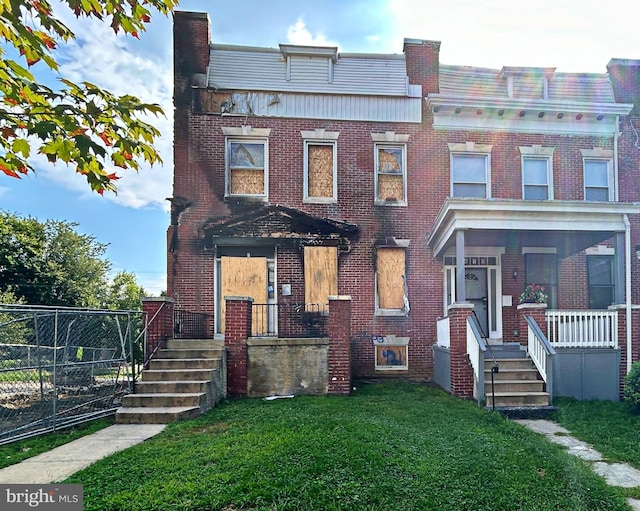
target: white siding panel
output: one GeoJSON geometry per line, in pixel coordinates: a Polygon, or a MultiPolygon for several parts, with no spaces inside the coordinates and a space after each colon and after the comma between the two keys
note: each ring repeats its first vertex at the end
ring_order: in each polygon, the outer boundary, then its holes
{"type": "Polygon", "coordinates": [[[444,95],[453,95],[477,97],[495,97],[507,98],[507,93],[506,80],[499,79],[498,71],[458,66],[442,66],[440,70],[440,93],[444,95]]]}
{"type": "Polygon", "coordinates": [[[268,105],[269,93],[259,92],[252,92],[251,97],[251,104],[253,115],[264,117],[276,117],[341,120],[420,123],[422,116],[422,98],[402,98],[323,95],[280,93],[278,103],[268,105]]]}
{"type": "Polygon", "coordinates": [[[543,99],[543,77],[539,75],[537,76],[516,76],[514,79],[514,98],[531,99],[543,99]]]}
{"type": "Polygon", "coordinates": [[[557,73],[549,82],[549,99],[584,102],[603,103],[611,103],[615,102],[612,88],[609,79],[606,75],[557,73]]]}
{"type": "Polygon", "coordinates": [[[291,80],[286,80],[286,59],[276,50],[263,50],[234,48],[217,49],[214,45],[210,54],[210,60],[208,82],[209,86],[221,89],[324,93],[325,94],[353,94],[393,96],[408,96],[405,56],[392,55],[355,57],[348,55],[339,57],[334,66],[334,78],[332,83],[328,83],[328,60],[324,57],[291,57],[291,80]]]}
{"type": "MultiPolygon", "coordinates": [[[[473,97],[500,98],[507,98],[507,80],[499,77],[501,71],[482,68],[442,65],[440,69],[440,93],[444,95],[451,95],[473,97]]],[[[562,102],[611,103],[615,102],[610,82],[608,76],[603,74],[554,73],[549,80],[549,99],[562,102]]],[[[514,98],[542,99],[542,77],[520,77],[516,76],[514,80],[514,98]]]]}

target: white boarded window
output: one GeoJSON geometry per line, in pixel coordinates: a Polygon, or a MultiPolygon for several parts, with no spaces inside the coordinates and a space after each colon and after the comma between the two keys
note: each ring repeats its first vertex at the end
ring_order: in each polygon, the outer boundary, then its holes
{"type": "Polygon", "coordinates": [[[407,205],[406,158],[406,145],[381,144],[377,143],[375,146],[375,160],[376,176],[375,189],[375,200],[377,204],[392,205],[407,205]]]}
{"type": "Polygon", "coordinates": [[[409,305],[407,293],[406,278],[406,249],[403,247],[377,247],[376,252],[376,314],[383,315],[407,315],[409,311],[409,305]]]}
{"type": "Polygon", "coordinates": [[[327,247],[305,246],[304,251],[305,307],[307,311],[319,311],[324,312],[328,311],[328,296],[338,295],[338,282],[337,247],[327,247]]]}
{"type": "Polygon", "coordinates": [[[337,199],[337,159],[336,142],[331,142],[309,141],[305,139],[304,148],[304,163],[305,167],[304,174],[304,198],[306,202],[335,202],[337,199]]]}

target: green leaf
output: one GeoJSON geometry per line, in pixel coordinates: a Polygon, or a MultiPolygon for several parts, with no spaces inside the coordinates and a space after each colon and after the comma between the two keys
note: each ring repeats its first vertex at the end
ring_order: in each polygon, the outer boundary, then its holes
{"type": "Polygon", "coordinates": [[[25,158],[28,158],[30,154],[30,146],[28,141],[24,139],[15,139],[12,144],[12,151],[17,153],[21,153],[25,158]]]}

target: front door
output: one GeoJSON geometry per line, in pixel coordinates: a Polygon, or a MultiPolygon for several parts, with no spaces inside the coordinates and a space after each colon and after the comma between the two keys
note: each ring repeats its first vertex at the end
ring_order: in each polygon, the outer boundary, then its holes
{"type": "MultiPolygon", "coordinates": [[[[223,334],[225,330],[225,296],[245,296],[253,298],[253,303],[265,307],[268,301],[268,288],[267,259],[263,257],[234,257],[222,256],[220,267],[220,283],[221,295],[219,330],[223,334]]],[[[253,323],[252,327],[253,333],[266,331],[265,321],[262,314],[253,314],[253,323]]]]}
{"type": "Polygon", "coordinates": [[[474,305],[474,311],[480,325],[481,335],[485,338],[489,338],[488,317],[488,303],[487,280],[487,268],[467,268],[465,275],[465,292],[467,301],[474,305]]]}

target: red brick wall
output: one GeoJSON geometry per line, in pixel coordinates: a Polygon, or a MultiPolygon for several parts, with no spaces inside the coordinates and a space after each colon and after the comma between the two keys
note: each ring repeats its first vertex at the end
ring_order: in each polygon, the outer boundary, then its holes
{"type": "Polygon", "coordinates": [[[329,369],[328,393],[336,395],[349,395],[351,388],[351,331],[350,327],[351,321],[351,297],[332,297],[329,301],[328,335],[329,339],[328,365],[329,369]]]}
{"type": "MultiPolygon", "coordinates": [[[[473,305],[458,305],[449,308],[450,328],[450,355],[451,393],[458,397],[469,398],[473,397],[474,382],[473,369],[470,364],[467,354],[467,318],[473,313],[473,305]]],[[[483,392],[484,388],[479,391],[483,392]]]]}
{"type": "Polygon", "coordinates": [[[248,359],[247,340],[251,334],[252,310],[252,299],[231,299],[226,301],[225,332],[225,347],[227,351],[227,393],[229,397],[245,397],[247,393],[248,373],[248,359]]]}
{"type": "MultiPolygon", "coordinates": [[[[361,231],[350,252],[339,256],[339,294],[351,295],[352,373],[354,377],[376,377],[371,336],[392,334],[409,337],[409,371],[397,374],[416,380],[430,379],[433,371],[431,347],[436,342],[436,318],[443,315],[443,277],[441,260],[435,260],[426,242],[435,218],[450,190],[450,156],[447,143],[468,141],[493,145],[491,179],[492,197],[521,199],[521,156],[518,147],[536,144],[555,147],[553,162],[555,199],[583,200],[581,148],[613,148],[612,138],[524,134],[435,131],[428,128],[433,120],[425,110],[423,126],[414,124],[221,116],[193,114],[189,109],[190,101],[186,96],[176,103],[174,157],[175,172],[174,195],[186,198],[193,204],[180,215],[177,231],[177,249],[168,254],[168,294],[176,299],[176,306],[212,313],[214,309],[214,253],[204,247],[203,224],[208,219],[228,215],[236,205],[224,199],[225,164],[223,127],[238,127],[246,123],[255,128],[272,128],[269,140],[269,203],[297,208],[319,217],[336,219],[358,224],[361,231]],[[408,317],[378,317],[374,315],[374,248],[377,241],[387,236],[409,240],[406,273],[411,311],[408,317]],[[337,143],[339,204],[315,205],[303,203],[303,141],[299,131],[318,128],[341,132],[337,143]],[[408,144],[408,207],[374,206],[374,146],[370,134],[386,131],[411,134],[408,144]]],[[[524,259],[520,247],[512,247],[505,253],[502,279],[505,294],[513,296],[513,305],[502,310],[505,340],[513,340],[513,331],[519,329],[517,298],[524,287],[524,259]],[[516,280],[511,279],[514,267],[520,272],[516,280]]],[[[438,43],[406,44],[407,67],[411,83],[421,83],[424,94],[437,90],[438,43]]],[[[278,302],[300,301],[304,294],[301,254],[297,250],[278,248],[278,302]],[[281,296],[281,283],[292,283],[292,297],[281,296]]],[[[584,307],[586,303],[585,263],[583,255],[560,261],[561,276],[560,307],[584,307]]],[[[624,198],[637,201],[638,174],[637,155],[626,163],[620,174],[624,198]]],[[[636,153],[631,128],[622,126],[621,146],[636,153]]],[[[637,220],[632,218],[634,238],[640,241],[640,228],[637,220]]],[[[634,300],[640,299],[639,279],[634,279],[634,300]]],[[[201,25],[191,44],[198,44],[204,33],[201,25]]],[[[195,67],[203,65],[204,58],[200,55],[193,60],[195,67]]],[[[633,258],[633,269],[638,272],[638,262],[633,258]]]]}

